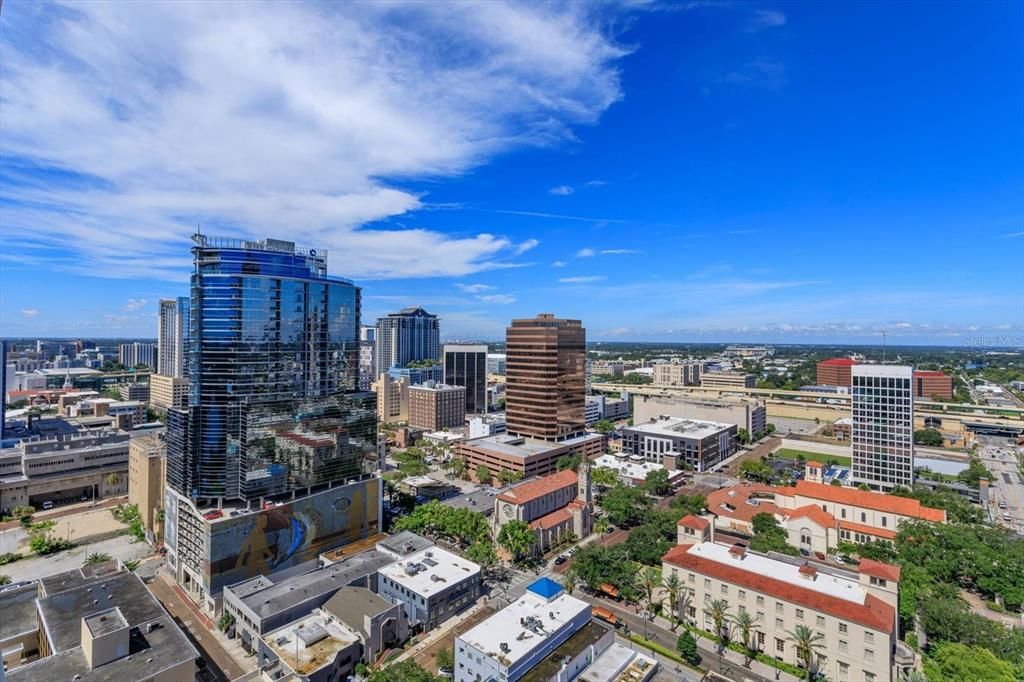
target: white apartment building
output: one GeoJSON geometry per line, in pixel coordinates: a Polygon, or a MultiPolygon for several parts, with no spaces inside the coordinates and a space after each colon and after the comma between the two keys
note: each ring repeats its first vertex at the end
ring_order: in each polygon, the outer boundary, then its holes
{"type": "Polygon", "coordinates": [[[590,604],[563,592],[560,586],[549,578],[541,578],[529,586],[524,596],[455,639],[455,680],[460,681],[487,680],[518,680],[574,634],[589,624],[592,619],[590,604]]]}
{"type": "Polygon", "coordinates": [[[189,337],[190,298],[180,297],[175,299],[160,299],[159,306],[156,369],[157,373],[165,376],[181,378],[186,375],[185,367],[187,358],[186,347],[189,337]]]}
{"type": "Polygon", "coordinates": [[[188,383],[187,379],[158,374],[150,375],[149,391],[149,401],[151,406],[157,409],[165,410],[173,408],[178,409],[183,408],[187,405],[188,395],[188,383]]]}
{"type": "Polygon", "coordinates": [[[913,439],[914,418],[913,401],[913,368],[908,366],[858,364],[853,366],[852,428],[851,432],[852,454],[852,476],[855,483],[865,483],[874,489],[888,490],[896,486],[911,486],[913,482],[914,450],[913,439]]]}
{"type": "Polygon", "coordinates": [[[402,606],[411,627],[430,631],[461,611],[474,604],[481,594],[481,573],[479,565],[438,547],[429,547],[404,557],[394,563],[379,570],[378,585],[378,595],[390,603],[402,606]]]}
{"type": "Polygon", "coordinates": [[[663,558],[663,576],[676,575],[691,594],[683,617],[705,630],[715,630],[708,605],[715,600],[726,601],[731,616],[743,609],[757,618],[753,636],[757,649],[793,665],[802,665],[789,634],[801,624],[825,636],[813,666],[834,682],[891,682],[901,672],[914,666],[914,653],[897,639],[900,567],[864,559],[854,571],[813,564],[798,558],[776,558],[749,551],[740,545],[730,546],[706,540],[673,547],[663,558]]]}
{"type": "Polygon", "coordinates": [[[732,455],[737,449],[737,426],[732,424],[662,417],[645,423],[637,423],[622,430],[622,452],[642,457],[646,461],[661,464],[671,471],[689,468],[698,472],[707,471],[732,455]]]}

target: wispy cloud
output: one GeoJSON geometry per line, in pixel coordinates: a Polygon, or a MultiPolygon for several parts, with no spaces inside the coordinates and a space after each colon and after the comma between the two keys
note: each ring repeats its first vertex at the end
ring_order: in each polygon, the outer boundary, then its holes
{"type": "Polygon", "coordinates": [[[607,185],[609,182],[602,180],[591,180],[584,183],[584,186],[588,188],[595,188],[607,185]]]}
{"type": "Polygon", "coordinates": [[[559,260],[557,260],[552,263],[552,267],[560,268],[566,266],[566,262],[559,260]]]}
{"type": "Polygon", "coordinates": [[[728,84],[761,87],[771,90],[780,90],[786,83],[786,74],[785,67],[782,62],[761,58],[748,62],[739,69],[730,72],[724,77],[724,81],[728,84]]]}
{"type": "Polygon", "coordinates": [[[554,219],[575,221],[593,223],[609,223],[622,224],[630,222],[623,219],[601,218],[579,216],[541,212],[503,209],[468,209],[493,213],[550,219],[554,219]]]}
{"type": "Polygon", "coordinates": [[[593,124],[622,94],[617,60],[629,52],[610,35],[609,7],[596,12],[579,5],[478,3],[355,3],[343,7],[316,4],[84,3],[64,11],[36,12],[28,4],[5,9],[0,82],[5,97],[0,150],[5,159],[4,251],[10,242],[54,267],[103,276],[185,279],[189,270],[189,236],[200,223],[208,233],[221,229],[242,237],[271,235],[329,249],[331,269],[361,278],[457,276],[507,266],[523,245],[489,232],[456,236],[425,228],[377,229],[362,226],[419,210],[425,197],[391,183],[391,179],[455,177],[513,146],[546,146],[573,139],[573,126],[593,124]]]}
{"type": "Polygon", "coordinates": [[[600,255],[621,255],[636,254],[641,251],[633,249],[618,248],[616,249],[605,249],[600,251],[600,255]]]}
{"type": "Polygon", "coordinates": [[[1012,233],[1007,233],[1000,236],[1002,238],[1019,238],[1024,237],[1024,232],[1010,232],[1012,233]]]}
{"type": "Polygon", "coordinates": [[[125,305],[124,309],[130,312],[136,311],[144,307],[147,303],[147,299],[129,299],[125,305]]]}
{"type": "Polygon", "coordinates": [[[477,294],[495,289],[493,286],[482,284],[470,284],[456,283],[455,286],[466,293],[477,294]]]}
{"type": "Polygon", "coordinates": [[[587,258],[592,257],[596,255],[596,250],[588,247],[589,248],[583,248],[576,252],[576,258],[587,258]]]}
{"type": "Polygon", "coordinates": [[[515,255],[521,255],[526,252],[534,248],[540,244],[539,240],[535,239],[527,239],[516,246],[514,250],[515,255]]]}
{"type": "Polygon", "coordinates": [[[749,32],[756,32],[767,29],[779,27],[785,25],[787,20],[785,14],[780,11],[774,10],[754,10],[750,16],[746,24],[745,30],[749,32]]]}
{"type": "Polygon", "coordinates": [[[548,190],[548,193],[555,196],[567,196],[573,194],[575,190],[573,187],[565,185],[561,185],[552,188],[548,190]]]}
{"type": "Polygon", "coordinates": [[[576,276],[560,278],[558,281],[562,283],[578,284],[579,283],[591,283],[605,280],[607,277],[603,275],[593,275],[591,276],[576,276]]]}
{"type": "Polygon", "coordinates": [[[28,318],[33,318],[39,315],[40,310],[33,308],[24,308],[20,310],[22,316],[28,318]]]}
{"type": "Polygon", "coordinates": [[[475,297],[479,300],[487,303],[498,304],[510,304],[515,302],[516,300],[515,296],[506,294],[494,294],[492,295],[484,295],[475,297]]]}
{"type": "Polygon", "coordinates": [[[727,231],[727,234],[732,235],[749,235],[758,233],[761,230],[753,229],[736,229],[727,231]]]}

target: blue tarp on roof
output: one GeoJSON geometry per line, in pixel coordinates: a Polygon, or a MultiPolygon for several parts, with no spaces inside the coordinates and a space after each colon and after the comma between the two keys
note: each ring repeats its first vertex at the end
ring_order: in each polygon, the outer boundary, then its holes
{"type": "Polygon", "coordinates": [[[548,600],[558,595],[563,589],[561,585],[555,581],[547,577],[543,577],[531,584],[527,589],[532,592],[548,600]]]}

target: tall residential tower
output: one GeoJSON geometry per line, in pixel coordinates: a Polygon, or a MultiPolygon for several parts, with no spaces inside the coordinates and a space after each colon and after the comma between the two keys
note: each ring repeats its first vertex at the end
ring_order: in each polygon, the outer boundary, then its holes
{"type": "Polygon", "coordinates": [[[375,372],[380,373],[386,372],[393,367],[405,367],[412,362],[428,360],[436,361],[440,359],[439,323],[438,317],[418,307],[408,307],[396,313],[392,313],[384,317],[378,318],[375,345],[375,372]]]}
{"type": "Polygon", "coordinates": [[[174,299],[162,299],[159,303],[159,313],[156,373],[165,377],[182,378],[186,375],[185,361],[186,359],[185,346],[189,337],[189,312],[190,300],[187,296],[174,299]]]}
{"type": "Polygon", "coordinates": [[[372,394],[358,391],[360,291],[351,281],[327,276],[326,254],[278,240],[245,241],[196,235],[191,285],[188,407],[168,410],[166,535],[170,568],[188,595],[208,608],[224,585],[314,559],[318,553],[377,532],[380,515],[380,480],[363,474],[364,461],[376,458],[375,404],[372,394]]]}
{"type": "Polygon", "coordinates": [[[445,344],[443,350],[444,384],[466,387],[465,414],[482,414],[487,412],[487,345],[471,345],[445,344]]]}

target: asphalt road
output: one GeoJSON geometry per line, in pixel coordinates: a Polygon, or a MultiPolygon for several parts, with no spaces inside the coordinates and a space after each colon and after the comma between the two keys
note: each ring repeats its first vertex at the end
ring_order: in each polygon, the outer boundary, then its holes
{"type": "Polygon", "coordinates": [[[1011,527],[1024,535],[1024,484],[1018,471],[1017,454],[1021,449],[1008,439],[989,436],[978,436],[981,447],[978,454],[986,468],[992,472],[994,480],[990,482],[990,509],[994,522],[1008,528],[1011,527]],[[1003,513],[1010,513],[1012,520],[1007,522],[1003,517],[1003,513]],[[1005,510],[999,507],[1000,502],[1007,504],[1005,510]]]}

